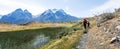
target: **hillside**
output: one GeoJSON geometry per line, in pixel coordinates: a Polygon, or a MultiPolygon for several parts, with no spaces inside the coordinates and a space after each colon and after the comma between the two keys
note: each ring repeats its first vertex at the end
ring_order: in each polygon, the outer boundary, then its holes
{"type": "Polygon", "coordinates": [[[120,10],[119,12],[120,9],[118,9],[118,10],[112,13],[104,13],[92,18],[88,18],[89,21],[90,19],[91,24],[91,28],[89,30],[87,34],[86,33],[84,37],[83,35],[83,39],[81,39],[77,47],[79,49],[120,49],[120,20],[119,15],[120,17],[120,10]],[[98,22],[100,24],[101,25],[97,26],[98,22]]]}
{"type": "Polygon", "coordinates": [[[102,23],[100,27],[96,27],[96,26],[89,30],[88,35],[88,40],[86,45],[86,49],[119,49],[120,47],[119,48],[120,45],[120,41],[119,43],[120,39],[119,41],[120,37],[119,39],[120,33],[119,32],[120,26],[119,28],[120,22],[119,21],[120,19],[119,18],[116,18],[112,19],[103,23],[102,23]],[[114,41],[115,40],[117,41],[114,41]]]}

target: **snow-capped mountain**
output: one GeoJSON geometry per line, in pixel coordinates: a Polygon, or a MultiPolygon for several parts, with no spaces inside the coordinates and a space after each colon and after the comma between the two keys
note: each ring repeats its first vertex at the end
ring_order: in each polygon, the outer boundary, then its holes
{"type": "Polygon", "coordinates": [[[38,14],[36,18],[36,15],[35,17],[27,10],[23,10],[19,8],[20,9],[17,9],[11,13],[7,15],[0,16],[1,17],[0,22],[3,22],[15,24],[25,24],[29,22],[67,22],[72,21],[79,20],[79,18],[77,18],[66,13],[64,10],[60,9],[49,9],[39,15],[38,14]]]}
{"type": "Polygon", "coordinates": [[[3,15],[0,15],[0,19],[2,16],[3,15]]]}
{"type": "Polygon", "coordinates": [[[17,9],[11,13],[7,15],[2,16],[1,21],[0,19],[1,22],[5,22],[15,24],[25,24],[31,21],[32,17],[32,15],[28,10],[24,10],[23,12],[23,10],[19,8],[20,9],[17,9]]]}
{"type": "Polygon", "coordinates": [[[79,18],[77,18],[66,13],[64,10],[60,9],[59,10],[57,9],[50,9],[48,10],[47,10],[37,17],[36,20],[38,22],[65,22],[72,21],[79,20],[79,18]]]}

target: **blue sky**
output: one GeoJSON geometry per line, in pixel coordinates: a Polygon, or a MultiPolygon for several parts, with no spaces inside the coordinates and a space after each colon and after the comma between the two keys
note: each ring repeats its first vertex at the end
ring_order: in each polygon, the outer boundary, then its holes
{"type": "Polygon", "coordinates": [[[28,9],[28,11],[29,11],[34,15],[40,14],[41,13],[48,9],[52,9],[56,8],[57,9],[61,9],[66,10],[64,11],[71,15],[78,17],[90,17],[96,14],[99,14],[105,12],[110,12],[114,10],[112,9],[119,8],[120,6],[120,0],[0,0],[0,14],[3,15],[7,14],[13,11],[18,8],[22,8],[24,11],[24,9],[28,9]]]}

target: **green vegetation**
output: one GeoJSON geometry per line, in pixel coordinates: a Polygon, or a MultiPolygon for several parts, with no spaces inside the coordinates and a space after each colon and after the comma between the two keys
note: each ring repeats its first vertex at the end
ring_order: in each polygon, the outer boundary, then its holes
{"type": "Polygon", "coordinates": [[[77,45],[77,44],[79,41],[79,40],[81,37],[83,33],[82,29],[81,31],[79,31],[73,32],[73,33],[66,36],[64,36],[60,39],[57,39],[53,40],[45,45],[41,48],[39,49],[75,49],[77,45]]]}
{"type": "Polygon", "coordinates": [[[74,25],[63,32],[64,34],[67,33],[67,35],[66,36],[62,36],[60,39],[56,39],[51,41],[42,47],[38,49],[76,49],[77,44],[82,36],[83,34],[83,30],[81,26],[83,25],[79,25],[82,23],[78,23],[74,25]],[[66,32],[65,33],[65,31],[66,31],[66,32]]]}
{"type": "Polygon", "coordinates": [[[0,42],[1,46],[3,49],[7,47],[13,47],[16,46],[14,47],[18,46],[23,45],[28,43],[32,40],[37,36],[42,34],[48,37],[50,37],[51,40],[56,38],[59,33],[63,30],[67,28],[65,27],[51,27],[53,28],[48,28],[34,29],[24,30],[16,31],[4,32],[0,32],[0,42]]]}
{"type": "Polygon", "coordinates": [[[80,37],[82,34],[82,29],[79,25],[81,24],[75,24],[75,25],[68,27],[49,27],[37,29],[32,29],[22,30],[12,31],[0,32],[0,48],[5,49],[36,49],[32,46],[31,45],[32,41],[36,38],[36,36],[44,35],[45,37],[49,37],[50,39],[51,40],[40,48],[41,49],[41,48],[44,49],[52,49],[52,48],[56,49],[60,48],[61,49],[71,49],[69,48],[74,49],[76,46],[76,42],[77,44],[80,37]]]}

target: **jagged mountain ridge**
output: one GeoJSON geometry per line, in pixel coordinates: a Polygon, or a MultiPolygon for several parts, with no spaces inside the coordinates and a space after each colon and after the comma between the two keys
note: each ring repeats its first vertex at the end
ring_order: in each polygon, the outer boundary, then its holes
{"type": "Polygon", "coordinates": [[[31,21],[32,17],[32,15],[28,10],[24,10],[23,12],[23,10],[19,8],[20,9],[17,9],[11,13],[7,15],[2,16],[1,21],[0,19],[1,22],[5,22],[15,24],[25,24],[31,21]]]}
{"type": "Polygon", "coordinates": [[[55,9],[50,9],[48,10],[47,10],[37,17],[36,20],[38,22],[66,22],[70,21],[79,20],[79,18],[77,18],[66,13],[64,10],[60,9],[59,10],[55,9]]]}
{"type": "Polygon", "coordinates": [[[79,20],[79,18],[77,18],[66,13],[64,10],[61,9],[57,10],[59,9],[49,9],[39,15],[36,16],[38,17],[33,18],[33,15],[27,10],[23,10],[20,8],[18,9],[16,9],[16,10],[12,12],[7,15],[3,15],[1,19],[0,18],[0,22],[3,22],[15,24],[25,24],[31,22],[67,22],[77,20],[79,20]]]}

